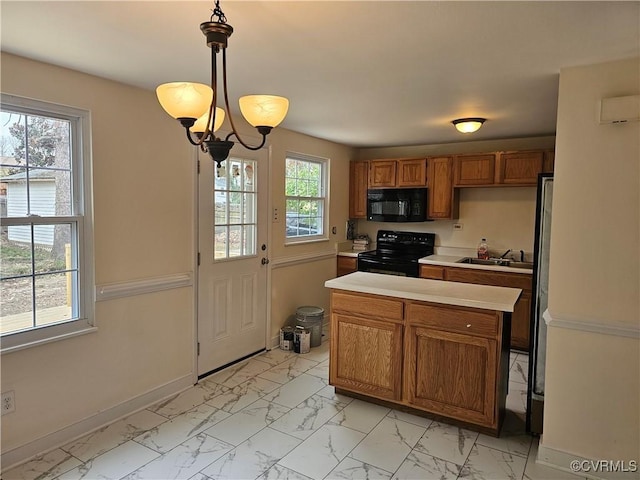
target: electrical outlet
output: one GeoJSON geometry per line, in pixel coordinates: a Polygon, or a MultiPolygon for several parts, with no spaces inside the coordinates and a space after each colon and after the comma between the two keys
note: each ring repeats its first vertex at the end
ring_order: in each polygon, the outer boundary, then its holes
{"type": "Polygon", "coordinates": [[[461,223],[454,223],[453,225],[453,229],[456,230],[462,230],[463,228],[463,224],[461,223]]]}
{"type": "Polygon", "coordinates": [[[4,415],[15,411],[15,394],[13,390],[8,392],[2,393],[1,408],[2,415],[4,415]]]}

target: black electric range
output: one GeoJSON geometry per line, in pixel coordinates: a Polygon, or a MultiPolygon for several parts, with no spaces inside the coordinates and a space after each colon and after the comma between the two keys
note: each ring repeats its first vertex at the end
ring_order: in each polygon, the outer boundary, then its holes
{"type": "Polygon", "coordinates": [[[435,233],[430,233],[378,230],[376,238],[376,250],[359,254],[357,263],[359,271],[388,274],[412,277],[419,277],[419,259],[434,253],[435,233]]]}

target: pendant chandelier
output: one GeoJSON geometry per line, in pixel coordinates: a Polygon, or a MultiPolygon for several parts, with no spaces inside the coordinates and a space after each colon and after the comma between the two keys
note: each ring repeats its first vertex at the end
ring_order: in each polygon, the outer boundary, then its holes
{"type": "Polygon", "coordinates": [[[169,115],[178,120],[185,129],[189,142],[207,152],[220,168],[235,143],[229,139],[234,136],[246,149],[257,150],[263,147],[271,130],[282,122],[287,113],[289,102],[285,97],[269,95],[250,95],[239,98],[240,110],[247,122],[257,129],[262,136],[262,142],[256,146],[250,146],[242,140],[235,126],[229,106],[227,83],[226,52],[228,40],[233,31],[219,5],[220,0],[216,0],[210,20],[201,24],[200,29],[206,37],[207,44],[211,50],[211,85],[187,82],[175,82],[163,84],[157,87],[156,92],[160,104],[169,115]],[[226,111],[232,130],[223,141],[213,133],[219,129],[225,119],[225,110],[216,106],[218,98],[217,77],[217,55],[222,51],[222,72],[223,94],[226,111]]]}

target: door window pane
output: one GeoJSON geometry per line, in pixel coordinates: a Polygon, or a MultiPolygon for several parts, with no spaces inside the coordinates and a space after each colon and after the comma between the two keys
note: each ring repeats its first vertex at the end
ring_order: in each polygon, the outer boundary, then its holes
{"type": "Polygon", "coordinates": [[[223,225],[228,223],[227,198],[227,192],[215,191],[214,194],[214,225],[223,225]]]}
{"type": "Polygon", "coordinates": [[[242,227],[239,225],[233,225],[229,227],[229,257],[237,257],[242,255],[242,246],[243,242],[242,235],[242,227]]]}
{"type": "Polygon", "coordinates": [[[251,224],[243,226],[244,232],[244,244],[243,242],[244,255],[256,255],[256,247],[257,243],[256,234],[256,226],[251,224]]]}
{"type": "Polygon", "coordinates": [[[257,221],[256,202],[256,193],[243,193],[244,197],[243,202],[244,203],[242,223],[246,225],[255,225],[257,221]]]}
{"type": "Polygon", "coordinates": [[[227,226],[215,226],[214,243],[214,259],[223,259],[228,257],[227,246],[227,226]]]}
{"type": "Polygon", "coordinates": [[[216,169],[216,175],[214,181],[214,197],[215,201],[214,216],[215,235],[214,240],[214,260],[256,255],[257,198],[254,174],[257,166],[257,161],[235,158],[230,158],[221,167],[216,169]]]}

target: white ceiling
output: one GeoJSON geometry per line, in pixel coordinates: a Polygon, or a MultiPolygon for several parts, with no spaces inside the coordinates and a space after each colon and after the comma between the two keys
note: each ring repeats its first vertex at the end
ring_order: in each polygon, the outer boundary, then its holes
{"type": "MultiPolygon", "coordinates": [[[[428,144],[555,134],[559,69],[640,55],[640,2],[576,2],[338,1],[250,1],[222,0],[221,6],[234,30],[227,53],[231,102],[237,104],[237,97],[251,93],[274,93],[290,98],[290,112],[282,125],[289,129],[352,146],[386,146],[428,144]],[[475,115],[489,119],[483,128],[473,135],[459,134],[450,123],[451,119],[475,115]]],[[[210,53],[198,24],[209,19],[213,2],[163,1],[113,2],[1,1],[1,46],[4,51],[63,66],[148,89],[169,81],[185,80],[209,83],[210,53]]]]}

